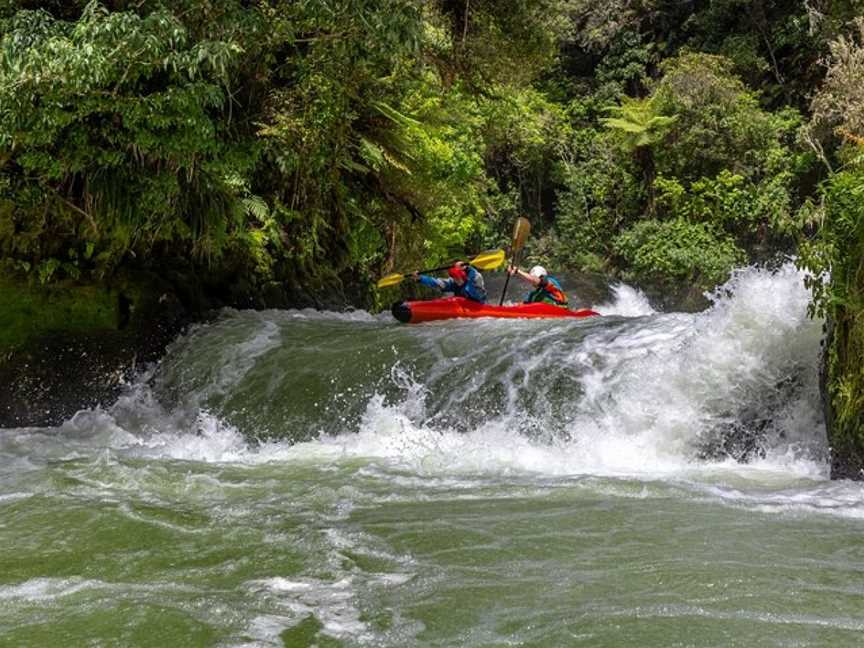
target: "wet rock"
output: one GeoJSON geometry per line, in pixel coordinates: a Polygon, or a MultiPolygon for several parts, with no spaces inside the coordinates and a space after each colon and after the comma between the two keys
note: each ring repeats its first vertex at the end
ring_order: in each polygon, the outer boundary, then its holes
{"type": "Polygon", "coordinates": [[[740,463],[746,463],[765,456],[766,448],[774,446],[785,437],[783,433],[778,431],[775,421],[785,406],[799,396],[803,385],[798,372],[794,371],[789,375],[776,383],[773,389],[752,394],[747,405],[735,411],[726,411],[715,417],[721,421],[699,436],[696,453],[698,459],[706,461],[721,461],[727,459],[732,459],[740,463]]]}
{"type": "Polygon", "coordinates": [[[82,287],[78,295],[74,286],[66,286],[66,299],[33,299],[27,316],[33,318],[33,331],[26,340],[5,351],[0,359],[0,428],[57,426],[79,410],[114,403],[124,384],[143,366],[158,359],[167,345],[193,318],[193,312],[183,305],[172,288],[159,281],[149,288],[125,280],[105,289],[103,311],[89,329],[84,320],[64,330],[51,309],[74,309],[75,299],[87,299],[91,294],[90,287],[82,287]],[[39,326],[39,317],[49,318],[49,323],[44,329],[39,326]]]}
{"type": "MultiPolygon", "coordinates": [[[[830,314],[826,322],[820,362],[820,391],[828,441],[831,448],[831,479],[848,479],[864,481],[864,417],[848,417],[844,420],[838,416],[831,398],[831,384],[836,385],[844,369],[839,361],[832,368],[831,359],[831,352],[838,353],[838,346],[848,346],[857,332],[846,323],[845,327],[841,319],[839,334],[837,322],[830,314]]],[[[860,361],[847,351],[839,354],[846,359],[845,371],[860,371],[860,361]]]]}
{"type": "Polygon", "coordinates": [[[112,405],[125,385],[144,366],[160,359],[169,343],[189,324],[214,317],[222,307],[267,309],[313,307],[339,311],[355,305],[368,307],[370,291],[367,281],[362,291],[357,278],[350,274],[315,292],[301,281],[258,285],[240,272],[200,275],[192,265],[179,263],[154,270],[129,270],[104,285],[59,284],[45,287],[7,281],[0,284],[0,428],[57,426],[82,409],[112,405]],[[348,300],[354,288],[359,299],[348,300]]]}

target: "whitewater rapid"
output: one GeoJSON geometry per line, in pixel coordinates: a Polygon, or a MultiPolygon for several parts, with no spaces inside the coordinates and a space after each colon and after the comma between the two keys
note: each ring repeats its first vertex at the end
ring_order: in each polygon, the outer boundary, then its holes
{"type": "Polygon", "coordinates": [[[807,317],[809,297],[801,274],[790,263],[776,270],[744,268],[710,296],[711,306],[701,313],[658,313],[640,291],[618,284],[607,303],[593,305],[604,317],[573,321],[454,320],[407,327],[384,315],[306,311],[224,311],[216,321],[195,326],[173,343],[163,361],[143,371],[115,403],[80,412],[57,428],[0,429],[0,603],[0,645],[47,645],[61,635],[69,645],[211,645],[252,647],[333,643],[346,646],[559,645],[698,645],[858,645],[862,626],[864,491],[859,483],[828,480],[828,451],[819,403],[817,367],[822,324],[807,317]]]}
{"type": "Polygon", "coordinates": [[[613,288],[614,301],[594,306],[606,317],[592,321],[459,321],[412,327],[395,326],[385,315],[319,313],[314,311],[226,312],[218,322],[199,326],[175,343],[162,365],[149,369],[112,407],[79,413],[58,430],[27,432],[29,448],[45,446],[53,456],[92,452],[94,445],[139,456],[210,461],[336,460],[351,457],[377,459],[420,472],[660,475],[746,460],[752,469],[779,470],[810,477],[825,477],[827,451],[819,402],[817,368],[821,323],[807,318],[808,293],[797,270],[790,263],[777,271],[742,269],[711,296],[712,306],[700,314],[655,313],[642,293],[622,284],[613,288]],[[745,455],[719,452],[724,436],[753,436],[756,450],[745,455]],[[291,344],[328,356],[319,366],[298,365],[291,344]],[[341,380],[359,356],[380,358],[349,380],[341,380]],[[302,407],[305,418],[294,419],[291,412],[302,407]],[[306,428],[298,432],[291,426],[298,419],[306,428]],[[353,416],[341,405],[353,400],[353,416]]]}

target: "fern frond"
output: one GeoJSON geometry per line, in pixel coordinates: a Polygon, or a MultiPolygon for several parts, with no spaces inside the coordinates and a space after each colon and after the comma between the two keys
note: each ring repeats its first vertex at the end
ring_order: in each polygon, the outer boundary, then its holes
{"type": "Polygon", "coordinates": [[[259,195],[250,195],[250,196],[241,200],[241,203],[246,213],[252,216],[262,223],[266,221],[270,215],[270,209],[267,203],[259,195]]]}
{"type": "Polygon", "coordinates": [[[382,101],[373,101],[371,104],[376,110],[396,124],[407,127],[416,127],[421,125],[423,123],[400,112],[388,104],[382,101]]]}

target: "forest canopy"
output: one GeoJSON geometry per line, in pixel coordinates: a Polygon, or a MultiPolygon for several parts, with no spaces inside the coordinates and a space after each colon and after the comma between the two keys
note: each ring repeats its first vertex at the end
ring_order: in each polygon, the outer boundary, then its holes
{"type": "Polygon", "coordinates": [[[857,180],[862,118],[859,2],[714,0],[702,3],[563,0],[398,0],[238,1],[7,2],[0,4],[0,256],[4,273],[41,283],[69,280],[103,283],[127,267],[190,267],[232,285],[230,295],[254,294],[278,284],[297,303],[353,288],[357,302],[368,303],[370,279],[386,270],[438,262],[504,242],[511,222],[522,214],[536,225],[527,258],[564,270],[598,271],[641,283],[710,288],[736,266],[793,251],[801,240],[811,241],[808,262],[831,264],[831,221],[817,240],[817,226],[833,213],[833,186],[857,180]]]}

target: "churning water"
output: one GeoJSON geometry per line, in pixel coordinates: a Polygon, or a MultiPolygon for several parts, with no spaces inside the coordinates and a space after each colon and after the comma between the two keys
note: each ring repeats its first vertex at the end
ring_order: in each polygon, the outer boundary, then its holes
{"type": "Polygon", "coordinates": [[[218,321],[193,328],[112,407],[79,413],[57,429],[0,429],[0,645],[378,646],[859,646],[864,633],[864,489],[859,483],[827,481],[827,449],[819,407],[817,364],[822,324],[806,318],[809,295],[792,265],[775,271],[744,269],[714,295],[712,307],[699,314],[656,313],[638,291],[619,285],[610,303],[595,306],[605,317],[563,321],[474,320],[403,326],[382,315],[280,311],[223,313],[218,321]]]}

